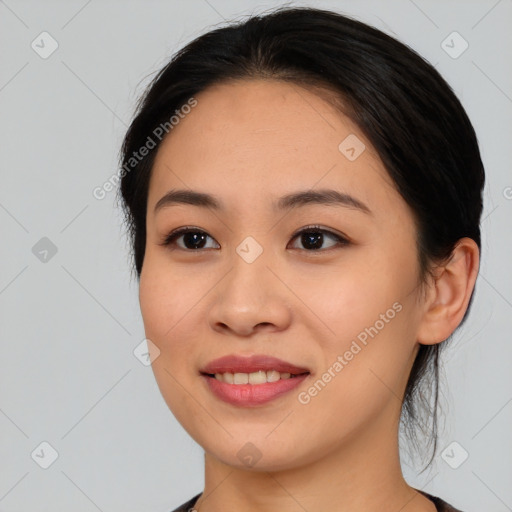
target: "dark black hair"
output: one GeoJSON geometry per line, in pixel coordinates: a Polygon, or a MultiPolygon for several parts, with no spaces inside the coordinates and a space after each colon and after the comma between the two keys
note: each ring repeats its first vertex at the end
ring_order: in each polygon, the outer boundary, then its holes
{"type": "MultiPolygon", "coordinates": [[[[212,85],[231,80],[269,79],[286,81],[319,91],[330,91],[333,102],[342,112],[355,122],[376,150],[396,188],[413,212],[417,228],[418,259],[421,279],[426,280],[434,265],[448,258],[459,238],[470,237],[481,249],[480,222],[485,174],[474,129],[464,109],[451,88],[434,67],[409,47],[375,28],[339,13],[313,8],[283,7],[208,31],[182,48],[154,78],[137,104],[136,114],[126,134],[120,153],[120,193],[131,243],[136,274],[139,279],[144,259],[146,239],[146,213],[149,181],[155,156],[162,139],[154,135],[158,126],[170,126],[169,119],[195,95],[212,85]],[[144,158],[134,160],[133,155],[147,143],[149,136],[156,145],[144,158]]],[[[415,426],[419,426],[433,448],[427,467],[435,455],[437,444],[437,419],[439,376],[439,354],[444,343],[420,346],[410,374],[403,399],[401,419],[410,440],[416,440],[415,426]]],[[[462,321],[466,320],[473,298],[473,293],[462,321]]]]}

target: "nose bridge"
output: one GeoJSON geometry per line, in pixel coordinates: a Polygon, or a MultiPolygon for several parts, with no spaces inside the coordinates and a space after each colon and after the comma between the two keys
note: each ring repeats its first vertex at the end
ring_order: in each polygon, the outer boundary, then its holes
{"type": "Polygon", "coordinates": [[[210,323],[214,329],[221,325],[241,334],[250,333],[258,324],[272,324],[276,327],[282,328],[289,318],[286,296],[286,289],[270,270],[274,265],[272,261],[272,251],[265,249],[262,243],[258,242],[255,237],[247,236],[235,248],[230,260],[230,269],[222,281],[215,297],[215,301],[210,311],[210,323]]]}
{"type": "Polygon", "coordinates": [[[232,269],[229,276],[227,276],[227,284],[230,286],[226,293],[233,293],[245,302],[250,303],[265,299],[264,296],[272,285],[269,281],[271,274],[267,267],[273,265],[269,258],[271,251],[264,247],[262,237],[260,237],[260,243],[254,236],[248,235],[236,246],[231,258],[232,269]]]}

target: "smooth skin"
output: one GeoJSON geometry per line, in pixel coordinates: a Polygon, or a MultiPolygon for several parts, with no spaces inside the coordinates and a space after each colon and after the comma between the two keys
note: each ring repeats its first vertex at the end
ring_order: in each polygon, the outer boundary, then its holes
{"type": "Polygon", "coordinates": [[[461,238],[452,256],[423,287],[420,280],[415,225],[410,208],[396,190],[379,157],[359,128],[315,91],[276,80],[236,80],[211,87],[196,96],[198,104],[164,139],[156,156],[148,194],[146,251],[140,279],[140,302],[146,335],[160,352],[151,365],[163,397],[182,427],[205,449],[205,489],[195,508],[201,512],[241,511],[322,512],[327,511],[434,512],[434,504],[407,484],[400,469],[398,439],[399,416],[405,387],[419,344],[442,343],[461,322],[477,277],[480,253],[474,240],[461,238]],[[212,395],[198,371],[210,361],[229,354],[268,354],[310,369],[311,375],[295,390],[267,404],[251,408],[230,405],[212,395]],[[373,325],[397,301],[403,307],[308,404],[297,400],[346,351],[361,332],[373,325]],[[288,193],[326,188],[346,193],[367,205],[371,214],[345,205],[311,204],[276,213],[271,202],[288,193]],[[187,204],[172,204],[153,212],[157,201],[171,189],[189,189],[214,195],[225,207],[221,210],[187,204]],[[350,240],[344,246],[326,232],[317,249],[294,232],[314,224],[350,240]],[[182,235],[169,247],[161,243],[170,232],[186,225],[208,235],[202,245],[182,235]],[[339,143],[354,133],[367,147],[353,162],[338,150],[339,143]],[[250,264],[235,249],[250,235],[264,251],[250,264]],[[236,454],[250,441],[262,456],[251,468],[236,454]]]}

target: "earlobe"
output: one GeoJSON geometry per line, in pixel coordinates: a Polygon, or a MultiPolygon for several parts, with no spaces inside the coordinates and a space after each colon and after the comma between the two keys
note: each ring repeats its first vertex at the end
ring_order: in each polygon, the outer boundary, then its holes
{"type": "Polygon", "coordinates": [[[447,339],[462,321],[472,294],[478,273],[479,265],[479,250],[475,241],[466,237],[458,241],[449,260],[437,268],[425,306],[426,308],[419,326],[417,336],[418,343],[428,345],[439,343],[447,339]]]}

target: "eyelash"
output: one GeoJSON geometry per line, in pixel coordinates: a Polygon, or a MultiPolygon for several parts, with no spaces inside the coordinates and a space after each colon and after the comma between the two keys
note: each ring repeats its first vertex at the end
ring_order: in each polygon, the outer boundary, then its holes
{"type": "MultiPolygon", "coordinates": [[[[324,249],[313,249],[309,250],[305,249],[300,249],[309,253],[324,252],[349,245],[350,241],[345,237],[323,228],[317,225],[311,225],[300,229],[292,235],[291,241],[295,240],[296,238],[304,233],[319,233],[326,234],[335,239],[338,243],[337,245],[324,249]]],[[[167,247],[175,244],[176,239],[185,234],[190,232],[204,234],[213,239],[209,234],[200,229],[188,226],[177,229],[165,236],[161,243],[159,245],[167,247]]],[[[190,249],[178,247],[178,249],[188,252],[202,252],[206,249],[190,249]]]]}

